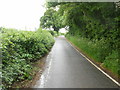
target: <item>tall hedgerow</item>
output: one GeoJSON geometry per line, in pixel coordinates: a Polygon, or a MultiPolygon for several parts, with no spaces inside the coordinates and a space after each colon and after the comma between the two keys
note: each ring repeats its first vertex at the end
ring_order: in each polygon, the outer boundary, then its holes
{"type": "Polygon", "coordinates": [[[27,79],[31,79],[32,68],[31,63],[33,63],[38,60],[46,54],[50,50],[54,43],[54,40],[51,34],[48,32],[44,30],[39,29],[36,31],[20,31],[13,29],[9,29],[3,28],[1,29],[2,39],[2,43],[1,41],[2,47],[1,46],[2,54],[2,84],[3,88],[10,88],[14,82],[19,81],[21,81],[27,79]]]}

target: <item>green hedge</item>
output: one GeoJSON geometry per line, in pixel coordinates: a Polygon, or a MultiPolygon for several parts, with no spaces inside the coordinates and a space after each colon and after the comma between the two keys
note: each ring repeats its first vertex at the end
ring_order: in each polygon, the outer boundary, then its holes
{"type": "Polygon", "coordinates": [[[21,81],[25,79],[29,79],[33,78],[31,76],[32,68],[31,63],[33,63],[45,55],[50,50],[54,43],[54,40],[51,34],[47,31],[39,29],[36,31],[19,31],[14,29],[10,29],[2,28],[0,32],[2,33],[2,48],[1,46],[2,52],[2,80],[3,86],[4,88],[8,88],[12,86],[13,83],[17,81],[21,81]]]}
{"type": "Polygon", "coordinates": [[[58,35],[59,34],[55,31],[49,30],[49,32],[50,32],[52,36],[57,37],[58,35]]]}
{"type": "Polygon", "coordinates": [[[52,36],[56,37],[61,35],[65,35],[65,33],[58,32],[50,30],[48,31],[50,32],[52,36]]]}

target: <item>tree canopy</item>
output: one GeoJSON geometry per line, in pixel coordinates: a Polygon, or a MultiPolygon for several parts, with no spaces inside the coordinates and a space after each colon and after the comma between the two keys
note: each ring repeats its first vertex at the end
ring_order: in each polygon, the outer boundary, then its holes
{"type": "Polygon", "coordinates": [[[47,5],[47,9],[44,15],[41,19],[41,25],[43,28],[47,28],[51,27],[54,28],[55,31],[57,31],[61,28],[65,27],[69,27],[69,31],[68,34],[72,36],[77,36],[81,37],[86,38],[92,41],[100,40],[104,40],[104,41],[111,51],[110,51],[111,53],[113,49],[120,50],[120,38],[119,40],[120,34],[119,36],[120,30],[119,26],[120,16],[120,10],[119,3],[109,2],[59,2],[61,3],[55,2],[48,2],[47,5]],[[54,8],[58,7],[59,9],[57,10],[54,8]]]}
{"type": "Polygon", "coordinates": [[[118,43],[119,33],[120,31],[118,26],[118,22],[120,19],[120,8],[118,7],[119,5],[113,2],[64,2],[60,3],[56,2],[48,2],[47,5],[47,9],[43,17],[40,19],[41,23],[40,25],[44,28],[48,28],[52,27],[55,31],[58,31],[60,28],[68,26],[69,28],[69,34],[74,35],[79,35],[83,37],[88,38],[92,40],[96,39],[97,40],[105,39],[107,43],[108,41],[110,45],[110,46],[117,47],[119,46],[117,45],[118,46],[114,45],[114,44],[118,43]],[[59,7],[59,9],[57,10],[54,9],[57,7],[59,7]]]}
{"type": "Polygon", "coordinates": [[[45,15],[41,17],[40,22],[41,22],[40,25],[42,28],[53,28],[55,32],[56,30],[58,33],[59,30],[62,26],[61,21],[60,23],[61,19],[60,17],[59,19],[59,14],[58,13],[55,9],[51,8],[48,8],[44,14],[45,15]]]}

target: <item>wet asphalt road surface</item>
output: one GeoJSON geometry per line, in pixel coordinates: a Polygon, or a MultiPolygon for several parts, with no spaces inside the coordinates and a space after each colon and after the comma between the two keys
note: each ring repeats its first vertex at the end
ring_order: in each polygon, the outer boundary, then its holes
{"type": "Polygon", "coordinates": [[[90,63],[83,57],[68,43],[64,37],[59,37],[55,39],[57,40],[56,41],[52,49],[52,50],[49,54],[47,58],[46,63],[45,69],[42,75],[38,81],[37,81],[35,86],[33,87],[36,88],[117,88],[118,86],[101,72],[95,67],[90,63]]]}

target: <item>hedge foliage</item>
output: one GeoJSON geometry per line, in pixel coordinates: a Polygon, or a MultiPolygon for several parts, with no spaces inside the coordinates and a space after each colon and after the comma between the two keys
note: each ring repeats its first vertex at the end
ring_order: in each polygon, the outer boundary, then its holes
{"type": "Polygon", "coordinates": [[[49,30],[49,34],[50,32],[52,36],[57,37],[58,35],[59,34],[55,31],[49,30]]]}
{"type": "Polygon", "coordinates": [[[47,31],[39,29],[36,31],[19,31],[14,29],[10,29],[2,28],[0,31],[2,34],[2,48],[1,46],[2,52],[2,79],[3,87],[6,88],[10,88],[14,82],[19,81],[21,81],[25,79],[29,79],[33,78],[31,76],[32,68],[31,63],[33,63],[38,60],[46,54],[52,47],[54,43],[54,40],[51,34],[47,31]]]}

